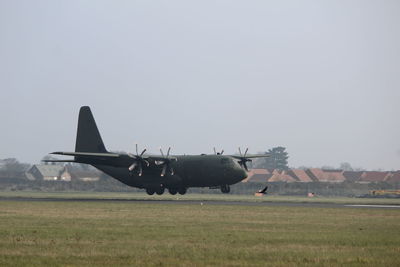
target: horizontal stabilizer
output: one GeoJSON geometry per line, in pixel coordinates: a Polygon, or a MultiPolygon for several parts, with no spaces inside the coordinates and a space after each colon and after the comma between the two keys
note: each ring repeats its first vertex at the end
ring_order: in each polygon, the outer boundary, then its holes
{"type": "Polygon", "coordinates": [[[42,162],[57,163],[61,163],[59,162],[64,163],[74,163],[77,161],[73,160],[42,160],[42,162]]]}
{"type": "Polygon", "coordinates": [[[100,153],[82,152],[53,152],[49,154],[62,155],[70,156],[85,157],[93,157],[110,158],[116,158],[120,157],[120,154],[114,153],[100,153]]]}

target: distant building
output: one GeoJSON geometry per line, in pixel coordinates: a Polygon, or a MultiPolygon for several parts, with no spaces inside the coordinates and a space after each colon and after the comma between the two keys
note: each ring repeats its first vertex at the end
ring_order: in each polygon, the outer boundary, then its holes
{"type": "Polygon", "coordinates": [[[390,176],[386,177],[386,180],[385,181],[389,183],[400,183],[400,170],[399,170],[395,172],[392,172],[390,176]]]}
{"type": "Polygon", "coordinates": [[[343,174],[343,170],[323,170],[323,177],[325,181],[325,182],[329,182],[336,183],[343,182],[346,180],[343,174]]]}
{"type": "Polygon", "coordinates": [[[371,171],[365,171],[361,176],[359,182],[362,183],[381,182],[385,181],[386,179],[390,177],[391,173],[389,172],[371,171]]]}
{"type": "Polygon", "coordinates": [[[316,168],[311,168],[306,170],[306,172],[313,181],[318,182],[335,182],[333,183],[342,182],[346,180],[346,179],[343,175],[343,171],[341,170],[327,170],[316,168]]]}
{"type": "Polygon", "coordinates": [[[272,173],[267,169],[251,169],[248,173],[248,177],[242,182],[253,182],[264,183],[268,181],[268,180],[272,175],[272,173]]]}
{"type": "Polygon", "coordinates": [[[38,165],[33,165],[26,173],[26,177],[30,180],[60,181],[64,181],[69,182],[75,180],[90,182],[97,181],[100,179],[100,172],[96,170],[83,170],[79,168],[74,167],[70,165],[63,166],[59,165],[45,165],[40,164],[38,165]]]}
{"type": "Polygon", "coordinates": [[[288,171],[288,174],[292,176],[294,178],[299,182],[311,182],[313,181],[310,177],[306,172],[305,170],[299,169],[292,169],[288,171]]]}
{"type": "Polygon", "coordinates": [[[347,181],[349,182],[366,183],[379,182],[400,183],[400,170],[393,172],[371,171],[353,171],[331,170],[316,168],[310,168],[305,170],[299,169],[292,169],[284,171],[273,169],[253,169],[249,171],[248,176],[243,182],[255,182],[259,183],[272,182],[316,182],[339,183],[347,181]]]}
{"type": "Polygon", "coordinates": [[[296,179],[287,173],[289,172],[287,171],[274,170],[271,177],[268,181],[269,182],[296,182],[296,179]]]}
{"type": "Polygon", "coordinates": [[[61,173],[65,170],[64,166],[56,165],[33,165],[26,173],[26,177],[30,180],[38,180],[55,181],[59,180],[61,176],[61,173]]]}
{"type": "Polygon", "coordinates": [[[100,178],[101,173],[99,171],[95,170],[83,170],[75,168],[67,167],[66,167],[64,172],[63,173],[64,178],[66,181],[77,180],[88,182],[91,182],[98,181],[100,178]]]}
{"type": "Polygon", "coordinates": [[[345,176],[346,181],[351,182],[358,182],[361,178],[362,174],[363,176],[364,171],[344,171],[343,174],[344,178],[345,176]]]}

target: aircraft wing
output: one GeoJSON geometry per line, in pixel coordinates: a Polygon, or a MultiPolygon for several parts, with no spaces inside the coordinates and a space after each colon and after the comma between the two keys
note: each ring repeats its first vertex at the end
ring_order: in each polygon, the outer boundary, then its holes
{"type": "MultiPolygon", "coordinates": [[[[133,162],[137,160],[136,155],[132,155],[123,153],[122,154],[118,153],[102,153],[80,152],[53,152],[49,154],[79,157],[73,160],[44,160],[44,162],[82,162],[86,163],[91,162],[89,163],[95,162],[100,163],[104,165],[119,166],[130,166],[133,162]]],[[[142,159],[148,161],[154,161],[158,166],[157,162],[173,161],[177,161],[177,158],[169,156],[167,157],[148,155],[150,156],[142,156],[142,159]]]]}
{"type": "Polygon", "coordinates": [[[148,159],[156,161],[165,161],[167,159],[171,161],[177,161],[177,158],[172,156],[173,157],[169,156],[168,158],[160,156],[148,156],[143,158],[148,159]]]}

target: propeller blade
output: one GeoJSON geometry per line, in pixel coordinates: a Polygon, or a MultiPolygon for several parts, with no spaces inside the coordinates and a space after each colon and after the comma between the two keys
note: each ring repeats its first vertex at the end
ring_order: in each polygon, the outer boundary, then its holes
{"type": "Polygon", "coordinates": [[[244,155],[245,158],[248,151],[248,148],[246,148],[244,155]]]}
{"type": "Polygon", "coordinates": [[[214,154],[214,155],[218,155],[217,154],[215,147],[213,148],[214,154]]]}
{"type": "Polygon", "coordinates": [[[136,168],[137,164],[137,162],[134,162],[133,164],[129,166],[128,170],[131,171],[132,171],[136,168]]]}
{"type": "Polygon", "coordinates": [[[224,152],[224,150],[222,149],[220,154],[221,156],[224,152]]]}
{"type": "Polygon", "coordinates": [[[239,149],[239,153],[242,158],[242,154],[240,146],[238,149],[239,149]]]}
{"type": "Polygon", "coordinates": [[[167,153],[167,158],[168,158],[170,153],[171,147],[169,147],[167,153]]]}
{"type": "Polygon", "coordinates": [[[167,169],[167,165],[165,164],[164,163],[163,168],[161,174],[162,177],[165,176],[167,169]]]}
{"type": "Polygon", "coordinates": [[[144,156],[142,155],[148,150],[146,149],[145,149],[141,152],[140,157],[144,156]]]}
{"type": "Polygon", "coordinates": [[[142,176],[143,171],[142,166],[142,165],[140,162],[138,165],[138,176],[142,176]]]}
{"type": "Polygon", "coordinates": [[[160,151],[163,158],[164,156],[164,154],[160,146],[160,151]]]}
{"type": "Polygon", "coordinates": [[[136,149],[136,155],[140,155],[138,153],[138,144],[136,143],[135,145],[136,149]]]}
{"type": "Polygon", "coordinates": [[[246,162],[243,162],[243,165],[244,169],[248,172],[249,171],[247,166],[246,162]]]}

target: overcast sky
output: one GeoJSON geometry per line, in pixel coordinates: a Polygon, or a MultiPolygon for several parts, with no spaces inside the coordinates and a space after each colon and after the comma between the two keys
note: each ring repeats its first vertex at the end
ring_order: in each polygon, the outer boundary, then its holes
{"type": "Polygon", "coordinates": [[[247,147],[254,153],[279,145],[288,148],[290,166],[338,166],[342,162],[350,162],[352,166],[370,169],[400,169],[400,1],[296,1],[98,1],[36,1],[0,0],[0,158],[15,157],[24,162],[36,163],[50,151],[74,150],[77,119],[80,105],[90,105],[108,150],[133,150],[136,142],[156,153],[159,146],[172,146],[175,154],[190,154],[211,153],[214,146],[234,154],[238,146],[247,147]]]}

